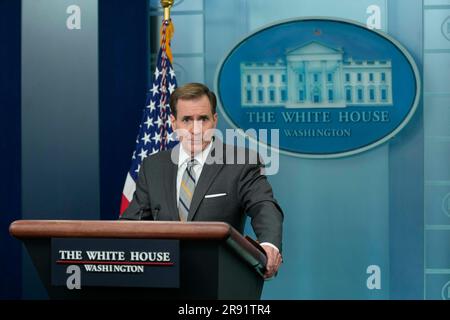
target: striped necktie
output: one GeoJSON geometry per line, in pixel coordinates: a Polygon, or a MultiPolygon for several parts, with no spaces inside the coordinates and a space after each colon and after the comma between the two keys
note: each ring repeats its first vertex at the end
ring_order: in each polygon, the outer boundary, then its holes
{"type": "Polygon", "coordinates": [[[196,178],[194,168],[194,166],[198,164],[198,161],[195,159],[191,159],[187,164],[186,169],[183,175],[181,182],[179,196],[179,206],[178,204],[179,212],[179,216],[181,221],[187,221],[190,206],[194,192],[196,184],[196,178]]]}

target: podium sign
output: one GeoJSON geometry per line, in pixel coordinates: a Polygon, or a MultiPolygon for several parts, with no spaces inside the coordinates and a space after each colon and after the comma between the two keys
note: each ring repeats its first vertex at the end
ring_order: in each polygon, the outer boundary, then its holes
{"type": "Polygon", "coordinates": [[[142,287],[165,288],[180,288],[180,274],[179,241],[172,239],[110,239],[88,238],[51,238],[51,283],[55,286],[73,286],[77,284],[82,287],[86,286],[107,287],[142,287]]]}

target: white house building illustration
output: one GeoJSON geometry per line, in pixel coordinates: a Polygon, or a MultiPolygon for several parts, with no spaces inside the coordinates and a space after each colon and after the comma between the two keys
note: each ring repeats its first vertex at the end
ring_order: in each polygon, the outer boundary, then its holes
{"type": "Polygon", "coordinates": [[[285,59],[270,63],[241,62],[240,66],[241,78],[241,104],[245,107],[265,107],[310,108],[343,108],[349,106],[392,106],[392,69],[390,60],[343,60],[344,51],[313,41],[297,48],[287,51],[285,59]]]}

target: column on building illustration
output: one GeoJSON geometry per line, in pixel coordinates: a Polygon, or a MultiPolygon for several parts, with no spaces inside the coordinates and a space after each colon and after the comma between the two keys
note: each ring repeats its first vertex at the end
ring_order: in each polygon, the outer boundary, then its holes
{"type": "Polygon", "coordinates": [[[280,97],[280,102],[284,105],[287,101],[288,100],[287,93],[287,75],[286,68],[284,68],[282,73],[280,74],[281,80],[280,89],[279,87],[280,97]]]}
{"type": "Polygon", "coordinates": [[[321,98],[320,103],[325,104],[328,102],[329,102],[327,96],[328,92],[327,77],[328,72],[327,71],[327,61],[325,60],[321,60],[320,62],[321,66],[321,70],[319,74],[319,81],[321,81],[321,98]]]}
{"type": "Polygon", "coordinates": [[[297,82],[299,81],[298,76],[298,71],[294,70],[295,66],[290,60],[289,62],[289,57],[286,57],[287,62],[286,60],[287,66],[286,65],[287,73],[287,81],[288,79],[287,87],[288,101],[287,99],[286,105],[293,103],[291,102],[297,100],[296,95],[295,97],[296,93],[294,91],[297,82]]]}

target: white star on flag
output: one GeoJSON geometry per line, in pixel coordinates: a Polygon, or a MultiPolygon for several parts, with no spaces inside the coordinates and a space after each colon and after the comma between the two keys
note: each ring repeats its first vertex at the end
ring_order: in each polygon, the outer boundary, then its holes
{"type": "Polygon", "coordinates": [[[153,125],[153,121],[148,115],[147,117],[147,121],[143,123],[147,125],[147,129],[150,129],[148,128],[153,127],[154,123],[153,125]]]}
{"type": "Polygon", "coordinates": [[[158,115],[158,118],[156,122],[155,123],[157,124],[158,128],[163,125],[164,125],[164,123],[160,117],[158,115]]]}
{"type": "Polygon", "coordinates": [[[147,145],[145,144],[150,143],[151,139],[150,141],[150,134],[144,133],[144,137],[140,139],[144,141],[144,145],[147,145]]]}
{"type": "Polygon", "coordinates": [[[175,141],[174,137],[172,136],[174,136],[174,132],[172,132],[167,135],[167,136],[169,143],[171,141],[175,141]]]}
{"type": "Polygon", "coordinates": [[[159,150],[154,148],[153,147],[151,155],[156,154],[154,153],[158,153],[159,150]]]}
{"type": "Polygon", "coordinates": [[[165,110],[166,106],[165,104],[161,104],[158,106],[161,110],[165,110]]]}
{"type": "Polygon", "coordinates": [[[141,148],[141,153],[140,153],[137,155],[141,157],[141,161],[147,157],[148,150],[143,150],[145,149],[141,148]]]}
{"type": "Polygon", "coordinates": [[[154,96],[159,93],[159,86],[157,84],[153,84],[153,86],[151,90],[149,90],[153,93],[153,97],[154,96]]]}
{"type": "Polygon", "coordinates": [[[155,79],[159,79],[158,78],[161,73],[157,67],[156,68],[154,73],[155,79]]]}
{"type": "Polygon", "coordinates": [[[156,142],[160,140],[161,139],[161,135],[157,132],[155,132],[155,135],[152,139],[156,142]]]}
{"type": "Polygon", "coordinates": [[[168,89],[170,93],[171,95],[175,89],[175,85],[173,84],[169,84],[169,88],[168,89]]]}
{"type": "Polygon", "coordinates": [[[155,101],[152,100],[148,106],[146,107],[150,109],[150,112],[152,112],[156,109],[155,105],[155,101]]]}
{"type": "Polygon", "coordinates": [[[173,78],[175,77],[175,73],[173,69],[171,67],[169,73],[172,79],[173,78]]]}

